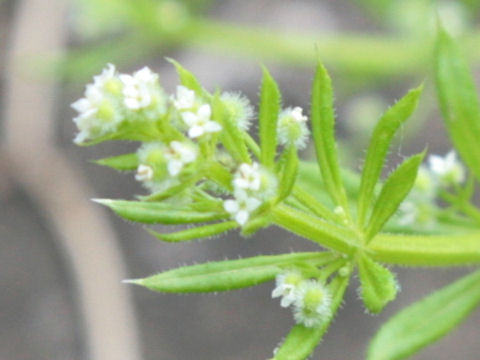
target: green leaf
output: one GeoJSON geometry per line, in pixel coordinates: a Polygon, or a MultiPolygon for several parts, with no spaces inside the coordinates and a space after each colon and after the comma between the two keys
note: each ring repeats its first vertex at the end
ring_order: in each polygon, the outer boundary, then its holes
{"type": "Polygon", "coordinates": [[[336,205],[340,205],[347,209],[347,201],[340,174],[335,137],[335,123],[333,103],[333,92],[330,78],[324,66],[319,61],[316,71],[312,87],[312,100],[311,111],[312,131],[315,147],[317,159],[325,186],[336,205]]]}
{"type": "Polygon", "coordinates": [[[368,211],[373,203],[374,189],[380,177],[384,162],[393,137],[398,129],[409,117],[415,109],[422,90],[423,86],[418,87],[418,88],[411,90],[393,106],[384,113],[375,127],[367,152],[362,174],[358,202],[358,221],[359,225],[363,225],[366,219],[368,211]]]}
{"type": "Polygon", "coordinates": [[[281,99],[281,96],[277,85],[275,81],[271,76],[266,68],[263,68],[263,76],[261,88],[259,111],[259,132],[261,155],[260,160],[263,165],[268,168],[273,168],[276,153],[277,141],[277,124],[281,99]]]}
{"type": "Polygon", "coordinates": [[[243,236],[247,237],[252,235],[259,230],[268,226],[271,225],[272,221],[270,214],[267,213],[266,215],[255,216],[254,218],[250,219],[249,220],[242,228],[241,232],[242,236],[243,236]]]}
{"type": "MultiPolygon", "coordinates": [[[[333,316],[321,326],[317,328],[308,328],[301,325],[294,326],[279,349],[277,350],[273,359],[271,360],[302,360],[307,359],[319,343],[332,321],[334,316],[333,316]]],[[[332,315],[336,313],[343,299],[344,294],[349,281],[349,277],[337,277],[330,283],[329,288],[333,296],[331,308],[332,315]]]]}
{"type": "Polygon", "coordinates": [[[147,201],[151,202],[156,201],[161,201],[170,198],[179,194],[185,190],[190,188],[194,186],[203,176],[204,173],[201,169],[194,174],[182,180],[179,184],[171,186],[165,190],[160,191],[146,196],[138,196],[139,199],[143,201],[147,201]]]}
{"type": "Polygon", "coordinates": [[[177,209],[168,204],[156,202],[147,202],[104,199],[95,199],[94,201],[99,203],[108,207],[121,217],[136,222],[151,224],[157,223],[164,224],[181,224],[196,223],[212,221],[228,218],[229,214],[222,212],[201,212],[190,210],[177,209]]]}
{"type": "Polygon", "coordinates": [[[443,266],[466,265],[480,264],[480,233],[477,231],[454,235],[427,235],[423,236],[392,234],[379,234],[372,239],[368,246],[370,256],[374,259],[383,263],[394,265],[411,266],[443,266]]]}
{"type": "Polygon", "coordinates": [[[164,136],[154,122],[141,122],[135,121],[133,122],[123,122],[115,132],[101,136],[95,138],[78,144],[80,146],[91,146],[107,141],[122,140],[146,142],[164,140],[164,136]]]}
{"type": "Polygon", "coordinates": [[[403,162],[386,180],[376,201],[373,208],[369,223],[366,230],[367,241],[380,231],[389,218],[395,213],[401,203],[409,193],[415,182],[418,169],[424,158],[425,152],[411,157],[403,162]]]}
{"type": "MultiPolygon", "coordinates": [[[[325,186],[322,177],[321,177],[318,164],[310,161],[300,161],[298,174],[296,183],[303,189],[311,193],[311,195],[319,198],[322,203],[329,203],[333,206],[328,195],[326,193],[325,186]]],[[[347,193],[348,197],[357,197],[360,183],[360,176],[355,172],[344,168],[339,172],[342,178],[342,182],[347,193]]]]}
{"type": "Polygon", "coordinates": [[[475,175],[478,181],[480,178],[480,141],[480,103],[477,94],[474,81],[467,65],[452,40],[444,30],[440,28],[438,32],[438,36],[436,44],[436,55],[435,59],[436,71],[436,79],[437,91],[445,124],[452,142],[464,161],[475,175]]]}
{"type": "Polygon", "coordinates": [[[216,93],[212,101],[213,115],[213,119],[222,125],[222,130],[220,133],[220,138],[222,143],[235,160],[241,163],[249,163],[251,162],[247,147],[245,142],[243,132],[239,129],[237,124],[233,122],[233,120],[221,100],[218,93],[216,93]]]}
{"type": "Polygon", "coordinates": [[[171,58],[165,58],[174,65],[177,71],[181,84],[186,87],[194,91],[198,95],[206,95],[206,92],[201,85],[195,76],[191,72],[187,70],[179,63],[175,60],[171,58]]]}
{"type": "Polygon", "coordinates": [[[288,196],[289,196],[292,191],[295,182],[298,169],[298,157],[297,150],[295,146],[292,145],[285,149],[284,162],[280,181],[279,185],[278,196],[279,200],[282,200],[288,196]]]}
{"type": "Polygon", "coordinates": [[[167,271],[144,279],[132,280],[129,282],[146,287],[155,291],[173,293],[181,293],[227,291],[256,285],[271,280],[286,267],[293,266],[297,263],[301,264],[306,263],[310,263],[319,266],[332,261],[336,256],[331,253],[323,252],[325,253],[312,252],[314,253],[295,253],[283,255],[264,256],[260,256],[243,259],[214,262],[183,267],[167,271]]]}
{"type": "Polygon", "coordinates": [[[160,240],[168,242],[180,242],[212,237],[219,234],[235,228],[239,225],[234,221],[228,221],[219,223],[206,225],[171,233],[165,234],[156,232],[150,229],[147,229],[150,234],[154,236],[160,240]]]}
{"type": "Polygon", "coordinates": [[[135,170],[138,166],[138,158],[136,153],[131,153],[127,154],[100,159],[94,161],[96,164],[109,167],[121,171],[128,171],[135,170]]]}
{"type": "Polygon", "coordinates": [[[333,249],[346,254],[354,254],[358,245],[352,241],[356,237],[350,230],[336,226],[315,216],[310,215],[302,211],[294,209],[280,203],[273,209],[272,214],[273,222],[283,228],[327,248],[333,249]]]}
{"type": "Polygon", "coordinates": [[[476,271],[439,290],[406,308],[386,322],[381,328],[372,341],[368,350],[368,360],[398,360],[406,358],[445,335],[467,317],[480,303],[480,271],[476,271]]]}
{"type": "Polygon", "coordinates": [[[358,262],[359,270],[359,276],[361,284],[361,294],[365,307],[372,313],[377,313],[381,312],[387,303],[395,299],[398,289],[397,282],[394,275],[386,268],[363,254],[359,258],[358,262]]]}

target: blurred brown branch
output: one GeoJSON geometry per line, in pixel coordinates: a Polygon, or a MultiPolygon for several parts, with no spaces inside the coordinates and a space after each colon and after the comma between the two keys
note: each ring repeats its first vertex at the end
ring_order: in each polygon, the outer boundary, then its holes
{"type": "Polygon", "coordinates": [[[136,360],[140,358],[139,353],[134,315],[128,291],[120,283],[125,273],[122,257],[114,235],[103,212],[88,201],[91,190],[84,180],[82,175],[55,144],[54,134],[55,130],[56,82],[52,79],[45,79],[25,71],[25,65],[37,61],[40,56],[61,51],[65,41],[66,27],[64,22],[68,3],[61,0],[44,1],[40,0],[25,0],[18,3],[10,40],[10,48],[6,60],[5,113],[3,146],[0,155],[0,191],[5,191],[12,182],[21,185],[37,204],[41,214],[50,226],[74,273],[78,302],[82,306],[88,358],[96,360],[136,360]]]}

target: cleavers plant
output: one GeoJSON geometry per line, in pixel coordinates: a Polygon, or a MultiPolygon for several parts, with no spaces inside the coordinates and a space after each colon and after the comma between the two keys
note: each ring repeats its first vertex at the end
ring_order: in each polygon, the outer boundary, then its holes
{"type": "MultiPolygon", "coordinates": [[[[196,225],[164,234],[148,229],[158,239],[169,242],[181,242],[210,237],[236,229],[246,237],[265,227],[275,225],[319,245],[319,251],[255,257],[185,266],[142,279],[126,281],[160,292],[181,293],[228,291],[275,280],[272,296],[281,298],[280,306],[292,308],[296,324],[273,354],[275,360],[306,359],[320,342],[341,304],[352,274],[357,270],[361,285],[360,295],[368,312],[378,313],[397,296],[398,286],[395,276],[385,265],[418,266],[454,266],[480,263],[480,212],[471,202],[475,182],[480,176],[479,159],[480,107],[468,71],[445,32],[440,31],[437,55],[437,80],[442,108],[454,145],[472,173],[465,183],[465,169],[452,153],[446,158],[430,157],[430,168],[421,165],[426,151],[407,158],[382,181],[381,176],[390,145],[397,131],[413,112],[421,95],[422,85],[410,91],[380,117],[371,137],[361,174],[353,174],[339,165],[335,136],[333,92],[329,74],[321,63],[317,64],[312,86],[309,119],[300,107],[282,108],[279,88],[267,70],[263,69],[258,118],[258,141],[247,132],[255,115],[247,98],[237,93],[207,92],[189,71],[171,59],[181,79],[175,95],[167,96],[156,75],[146,67],[131,75],[119,74],[111,64],[86,88],[85,97],[71,105],[80,113],[74,120],[80,130],[74,142],[90,146],[111,139],[141,142],[137,152],[101,159],[96,163],[124,171],[136,171],[135,178],[150,191],[134,201],[95,199],[125,219],[145,224],[182,225],[196,225]],[[417,197],[429,203],[431,222],[421,231],[407,231],[420,223],[415,217],[401,217],[402,208],[423,205],[407,197],[412,189],[432,196],[417,197]],[[310,121],[318,167],[298,159],[297,151],[307,145],[310,121]],[[437,206],[436,197],[448,203],[448,209],[437,206]],[[432,228],[446,230],[439,233],[432,228]]],[[[384,325],[371,344],[367,357],[371,360],[403,359],[442,336],[462,320],[480,301],[480,274],[475,272],[406,309],[384,325]]]]}

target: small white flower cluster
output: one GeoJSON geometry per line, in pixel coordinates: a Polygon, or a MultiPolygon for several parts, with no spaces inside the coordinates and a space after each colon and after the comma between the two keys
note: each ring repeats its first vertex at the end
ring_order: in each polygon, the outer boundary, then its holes
{"type": "Polygon", "coordinates": [[[276,286],[272,293],[272,298],[281,297],[281,307],[288,307],[293,305],[293,311],[294,317],[297,323],[302,324],[306,327],[315,327],[319,326],[330,318],[331,314],[331,295],[327,288],[317,281],[305,279],[299,271],[295,270],[288,270],[276,276],[276,286]]]}
{"type": "Polygon", "coordinates": [[[176,97],[172,98],[173,104],[177,111],[179,111],[184,124],[188,126],[188,136],[193,139],[209,133],[214,133],[220,131],[222,128],[218,122],[211,120],[211,107],[209,104],[201,103],[197,98],[195,92],[183,86],[177,86],[177,92],[176,97]]]}
{"type": "Polygon", "coordinates": [[[193,162],[197,159],[198,153],[197,147],[193,143],[186,141],[182,142],[173,140],[168,145],[161,143],[148,143],[139,148],[137,152],[137,156],[139,160],[139,165],[135,177],[136,180],[141,182],[150,189],[160,190],[168,185],[172,185],[172,179],[181,173],[185,166],[193,162]]]}
{"type": "Polygon", "coordinates": [[[283,145],[293,145],[299,149],[306,148],[309,132],[307,125],[308,116],[303,115],[303,111],[301,107],[293,107],[295,108],[288,107],[280,113],[277,126],[278,138],[279,143],[283,145]]]}
{"type": "Polygon", "coordinates": [[[417,224],[426,227],[430,227],[434,225],[435,199],[440,189],[458,185],[465,181],[466,171],[464,167],[458,160],[455,151],[452,150],[444,156],[432,155],[428,158],[428,167],[422,165],[419,169],[413,189],[405,201],[399,206],[398,221],[399,225],[410,225],[417,224]]]}
{"type": "Polygon", "coordinates": [[[149,68],[145,67],[131,75],[117,73],[114,65],[108,64],[101,74],[94,77],[93,83],[87,85],[83,98],[79,99],[70,106],[79,113],[74,119],[79,131],[73,142],[80,143],[114,133],[125,122],[136,120],[140,114],[142,119],[153,120],[165,113],[166,109],[165,104],[166,100],[158,79],[158,75],[154,74],[149,68]],[[139,110],[144,112],[138,114],[139,110]]]}
{"type": "Polygon", "coordinates": [[[243,162],[239,167],[233,179],[234,195],[235,199],[228,199],[224,201],[224,207],[227,212],[231,214],[232,218],[238,223],[243,226],[247,222],[250,217],[250,214],[258,208],[262,203],[258,195],[262,185],[262,175],[258,163],[248,164],[243,162]]]}
{"type": "Polygon", "coordinates": [[[439,186],[447,186],[457,185],[461,183],[465,180],[466,172],[464,166],[458,161],[456,153],[454,150],[452,150],[443,157],[436,155],[431,155],[429,158],[429,169],[435,180],[439,186]]]}
{"type": "MultiPolygon", "coordinates": [[[[160,84],[158,75],[145,67],[131,74],[120,74],[111,63],[100,74],[94,77],[92,83],[87,85],[84,97],[71,105],[79,113],[74,119],[79,131],[74,141],[78,143],[107,139],[141,140],[145,142],[137,151],[138,164],[135,178],[152,191],[161,191],[179,183],[182,179],[182,175],[193,173],[201,162],[199,158],[200,150],[208,156],[213,156],[218,162],[223,150],[213,151],[218,137],[212,136],[222,130],[222,124],[214,120],[211,97],[208,93],[202,90],[197,91],[183,85],[177,86],[176,93],[168,97],[160,84]]],[[[260,168],[258,164],[231,164],[231,159],[227,167],[237,169],[233,181],[234,199],[225,200],[224,207],[241,226],[249,220],[251,214],[270,196],[276,193],[277,181],[274,176],[260,168]]],[[[229,119],[242,131],[247,131],[254,114],[253,108],[247,98],[238,93],[224,92],[219,98],[229,119]]],[[[296,121],[305,122],[300,108],[291,109],[290,117],[296,121]]]]}

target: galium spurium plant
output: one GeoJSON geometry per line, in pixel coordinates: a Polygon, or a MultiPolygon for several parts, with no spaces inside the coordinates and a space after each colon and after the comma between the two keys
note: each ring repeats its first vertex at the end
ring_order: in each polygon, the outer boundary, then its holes
{"type": "MultiPolygon", "coordinates": [[[[283,107],[278,86],[267,70],[263,69],[258,116],[247,98],[239,93],[206,91],[192,74],[172,59],[181,80],[174,94],[168,95],[160,85],[159,76],[146,67],[129,75],[120,73],[110,64],[87,86],[84,97],[72,105],[79,115],[74,119],[79,131],[74,141],[81,145],[91,145],[110,140],[139,141],[137,152],[98,160],[99,164],[123,171],[135,171],[135,177],[150,193],[135,200],[95,200],[125,219],[145,224],[190,225],[167,233],[148,231],[162,241],[182,242],[211,237],[236,229],[244,236],[250,236],[263,227],[277,226],[319,245],[318,251],[254,257],[180,267],[146,278],[126,281],[160,292],[184,293],[229,291],[273,281],[272,297],[279,300],[280,306],[291,309],[296,324],[274,352],[274,360],[306,359],[322,339],[340,306],[351,277],[357,271],[361,286],[359,293],[368,312],[378,313],[395,298],[399,288],[396,277],[385,265],[418,266],[455,266],[480,262],[480,247],[478,243],[478,210],[469,202],[473,186],[469,179],[465,185],[466,171],[452,152],[446,158],[430,157],[430,166],[421,166],[425,152],[407,158],[383,180],[381,175],[389,147],[396,132],[415,110],[423,86],[410,91],[380,117],[371,137],[361,174],[353,174],[340,167],[336,148],[333,92],[329,75],[321,63],[317,65],[311,92],[311,107],[308,112],[299,107],[283,107]],[[405,207],[418,208],[417,196],[408,195],[412,188],[429,199],[431,219],[425,234],[386,233],[383,229],[405,229],[419,223],[416,215],[405,220],[405,207]],[[318,165],[299,161],[298,151],[306,146],[311,131],[318,165]],[[247,132],[258,117],[258,142],[247,132]],[[448,234],[433,235],[427,230],[437,226],[450,230],[448,234]],[[439,196],[453,204],[447,210],[434,202],[439,196]]],[[[368,359],[402,359],[445,334],[466,316],[480,301],[480,274],[476,272],[414,305],[387,323],[375,338],[368,351],[368,359]]],[[[453,74],[453,80],[447,77],[456,67],[447,36],[442,36],[438,55],[440,92],[455,99],[454,106],[445,110],[451,121],[467,121],[458,116],[470,114],[461,101],[462,94],[446,86],[452,83],[461,85],[453,74]]],[[[462,158],[470,156],[459,130],[452,130],[454,140],[460,138],[461,145],[458,149],[462,158]]],[[[479,130],[480,122],[478,111],[475,120],[479,130]]]]}

